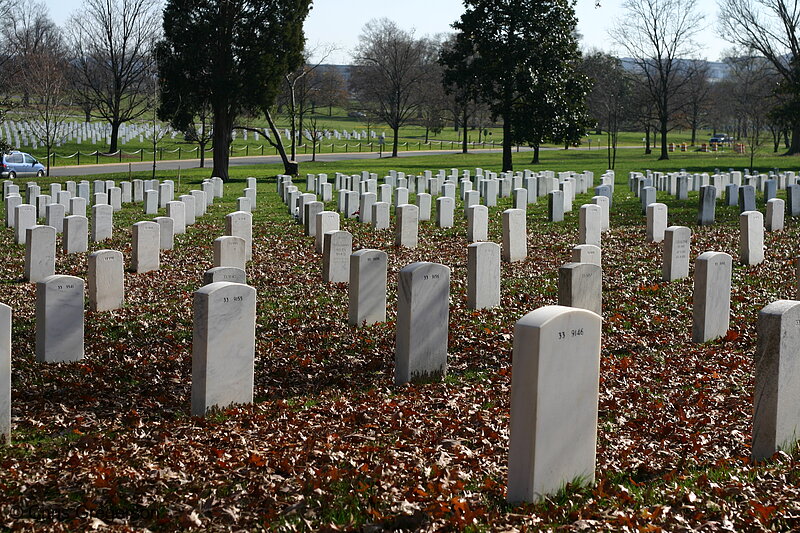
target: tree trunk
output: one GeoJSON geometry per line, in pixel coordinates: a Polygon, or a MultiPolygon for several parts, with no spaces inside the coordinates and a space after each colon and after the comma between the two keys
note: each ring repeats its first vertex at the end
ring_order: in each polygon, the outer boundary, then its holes
{"type": "Polygon", "coordinates": [[[229,162],[229,151],[231,140],[232,120],[228,111],[225,106],[220,106],[220,108],[214,109],[213,145],[213,165],[212,176],[220,177],[223,181],[227,181],[229,176],[228,170],[229,162]]]}
{"type": "Polygon", "coordinates": [[[787,153],[787,155],[795,155],[800,153],[800,121],[797,121],[792,127],[792,135],[791,144],[787,153]]]}
{"type": "Polygon", "coordinates": [[[645,128],[645,135],[646,133],[645,142],[646,145],[645,150],[645,154],[648,155],[652,153],[650,141],[650,127],[648,126],[646,127],[645,128]]]}
{"type": "Polygon", "coordinates": [[[48,145],[46,147],[47,155],[46,172],[46,176],[49,177],[50,175],[51,154],[51,147],[52,146],[48,145]]]}
{"type": "Polygon", "coordinates": [[[692,125],[691,134],[691,146],[695,146],[696,140],[697,123],[693,123],[692,125]]]}
{"type": "Polygon", "coordinates": [[[540,160],[539,161],[540,147],[538,143],[533,145],[534,153],[533,160],[532,158],[531,164],[539,164],[540,160]]]}
{"type": "Polygon", "coordinates": [[[206,143],[199,143],[198,147],[200,154],[200,168],[204,168],[205,160],[205,149],[206,143]]]}
{"type": "Polygon", "coordinates": [[[611,164],[610,169],[613,170],[615,169],[617,151],[618,139],[618,129],[612,135],[612,144],[613,146],[611,164]]]}
{"type": "MultiPolygon", "coordinates": [[[[291,138],[290,142],[291,158],[292,162],[296,160],[296,130],[297,116],[296,107],[295,90],[294,84],[290,83],[289,86],[289,92],[290,100],[289,104],[290,116],[290,132],[291,138]]],[[[286,79],[288,80],[288,75],[286,79]]]]}
{"type": "Polygon", "coordinates": [[[118,139],[120,126],[120,122],[115,121],[111,123],[111,132],[109,149],[109,153],[113,153],[117,151],[118,139]]]}
{"type": "Polygon", "coordinates": [[[464,105],[462,119],[463,125],[462,148],[462,154],[468,154],[468,130],[466,126],[468,119],[468,109],[467,105],[464,105]]]}
{"type": "Polygon", "coordinates": [[[668,160],[669,158],[667,143],[667,132],[668,130],[667,117],[663,117],[660,121],[660,132],[661,154],[658,160],[668,160]]]}
{"type": "MultiPolygon", "coordinates": [[[[303,131],[304,113],[302,110],[302,105],[300,108],[300,112],[298,112],[298,120],[297,133],[300,137],[301,139],[305,138],[303,136],[303,131]]],[[[292,158],[296,160],[296,157],[292,158]]]]}
{"type": "MultiPolygon", "coordinates": [[[[295,161],[288,159],[282,142],[270,112],[266,109],[265,113],[265,117],[276,141],[275,142],[269,141],[277,149],[284,165],[284,170],[286,174],[295,176],[299,174],[299,164],[295,161]]],[[[267,139],[266,135],[263,136],[267,139]]]]}
{"type": "Polygon", "coordinates": [[[512,145],[511,124],[510,122],[511,116],[510,112],[503,116],[503,128],[502,161],[502,172],[513,171],[512,145]]]}
{"type": "Polygon", "coordinates": [[[398,155],[399,130],[399,126],[393,126],[392,129],[394,138],[393,140],[392,157],[397,157],[398,155]]]}
{"type": "Polygon", "coordinates": [[[158,141],[154,131],[153,138],[153,163],[152,168],[151,179],[155,179],[156,175],[157,159],[157,147],[158,141]]]}

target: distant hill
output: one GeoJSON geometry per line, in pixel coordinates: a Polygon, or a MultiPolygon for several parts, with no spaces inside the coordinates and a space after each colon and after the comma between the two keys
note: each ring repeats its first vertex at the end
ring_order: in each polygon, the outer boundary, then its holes
{"type": "MultiPolygon", "coordinates": [[[[708,65],[709,77],[710,81],[715,82],[723,80],[729,76],[730,70],[729,66],[723,62],[718,62],[704,61],[708,65]]],[[[628,71],[635,71],[637,68],[635,61],[631,58],[621,58],[622,66],[628,71]]],[[[689,60],[678,60],[678,64],[689,62],[689,60]]]]}
{"type": "Polygon", "coordinates": [[[326,64],[322,64],[317,67],[320,72],[331,71],[337,71],[342,77],[348,84],[350,77],[350,65],[338,65],[326,64]]]}

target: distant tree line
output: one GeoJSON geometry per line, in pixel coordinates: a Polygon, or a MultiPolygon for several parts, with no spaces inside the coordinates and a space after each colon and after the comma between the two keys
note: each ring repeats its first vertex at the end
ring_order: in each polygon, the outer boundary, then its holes
{"type": "Polygon", "coordinates": [[[694,39],[706,23],[694,0],[626,0],[624,7],[626,13],[611,33],[634,68],[624,68],[620,58],[597,51],[588,52],[582,60],[582,70],[593,82],[586,102],[597,131],[606,131],[609,138],[609,164],[613,169],[613,156],[616,136],[620,130],[643,130],[645,134],[645,150],[648,154],[658,144],[660,159],[668,159],[668,135],[675,129],[690,130],[692,146],[698,143],[698,129],[708,129],[714,134],[725,132],[746,146],[752,158],[767,136],[771,136],[773,152],[778,152],[783,144],[788,155],[800,153],[797,145],[800,139],[800,65],[798,61],[797,26],[800,15],[797,3],[780,0],[724,0],[719,22],[733,42],[723,59],[728,75],[721,79],[711,77],[708,62],[698,59],[703,53],[694,39]]]}

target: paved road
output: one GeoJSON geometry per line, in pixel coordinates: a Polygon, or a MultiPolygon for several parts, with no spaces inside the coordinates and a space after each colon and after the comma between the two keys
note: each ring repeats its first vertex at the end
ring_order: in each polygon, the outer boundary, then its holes
{"type": "MultiPolygon", "coordinates": [[[[51,167],[51,177],[77,177],[91,175],[114,173],[148,171],[152,170],[152,162],[128,162],[90,165],[51,167]]],[[[317,154],[317,161],[322,162],[375,159],[379,157],[377,152],[367,152],[355,153],[317,154]]],[[[230,166],[239,166],[265,164],[275,164],[281,162],[280,156],[246,156],[230,158],[230,166]]],[[[157,161],[157,170],[171,170],[199,168],[199,159],[178,160],[157,161]]],[[[403,151],[398,153],[399,157],[460,154],[460,150],[428,150],[423,151],[403,151]]],[[[503,150],[499,149],[481,149],[471,150],[470,153],[498,153],[503,150]]],[[[298,162],[310,162],[312,155],[298,155],[298,162]]],[[[205,161],[206,168],[211,168],[213,160],[209,157],[205,161]]],[[[561,148],[541,148],[542,151],[562,149],[561,148]]],[[[531,151],[531,148],[521,147],[520,151],[531,151]]],[[[588,150],[588,147],[571,148],[577,150],[588,150]]],[[[632,146],[619,148],[638,148],[632,146]]],[[[383,158],[388,158],[384,153],[383,158]]]]}

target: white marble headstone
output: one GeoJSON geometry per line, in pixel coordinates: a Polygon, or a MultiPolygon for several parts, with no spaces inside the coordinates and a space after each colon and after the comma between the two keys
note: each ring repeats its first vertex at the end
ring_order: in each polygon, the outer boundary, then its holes
{"type": "Polygon", "coordinates": [[[256,289],[240,283],[216,282],[205,286],[195,292],[193,309],[192,386],[191,411],[193,416],[203,416],[211,409],[228,407],[233,404],[245,404],[253,402],[255,342],[256,289]]]}
{"type": "Polygon", "coordinates": [[[8,445],[11,441],[11,428],[12,424],[11,411],[11,341],[12,319],[12,308],[4,304],[0,304],[0,439],[8,445]]]}
{"type": "Polygon", "coordinates": [[[122,307],[124,300],[124,261],[122,252],[114,250],[99,250],[89,255],[88,264],[88,281],[87,286],[89,298],[89,306],[92,311],[104,311],[118,309],[122,307]]]}
{"type": "Polygon", "coordinates": [[[395,369],[395,383],[399,385],[412,381],[424,381],[441,379],[446,373],[449,318],[450,268],[442,264],[423,262],[417,262],[400,269],[399,276],[396,332],[395,369]]]}
{"type": "Polygon", "coordinates": [[[732,262],[731,256],[725,253],[709,251],[702,254],[698,257],[695,264],[693,300],[693,319],[692,338],[693,342],[706,342],[726,335],[729,327],[732,262]]]}
{"type": "Polygon", "coordinates": [[[84,281],[76,276],[53,275],[36,283],[36,359],[40,362],[71,362],[84,358],[84,281]]]}
{"type": "Polygon", "coordinates": [[[755,356],[755,392],[753,400],[753,428],[752,457],[756,460],[768,459],[779,450],[791,451],[800,437],[800,352],[798,348],[800,344],[800,301],[788,300],[778,300],[764,307],[759,313],[757,325],[757,344],[755,356]]]}
{"type": "Polygon", "coordinates": [[[481,309],[494,307],[500,305],[500,270],[501,249],[498,244],[491,242],[476,242],[468,246],[467,265],[467,309],[481,309]]]}
{"type": "Polygon", "coordinates": [[[369,249],[362,249],[353,253],[350,258],[350,270],[348,292],[348,320],[350,325],[361,326],[385,321],[387,300],[386,294],[387,280],[387,267],[388,257],[385,251],[369,249]]]}
{"type": "Polygon", "coordinates": [[[137,273],[143,273],[160,269],[160,224],[150,221],[141,221],[132,225],[132,270],[137,273]]]}
{"type": "Polygon", "coordinates": [[[529,313],[515,324],[512,369],[511,409],[507,499],[511,503],[540,501],[577,479],[592,485],[595,475],[599,385],[601,318],[591,311],[558,306],[546,306],[529,313]]]}
{"type": "Polygon", "coordinates": [[[44,225],[37,225],[27,229],[24,271],[24,276],[26,280],[35,283],[55,274],[56,242],[56,233],[54,228],[44,225]]]}

